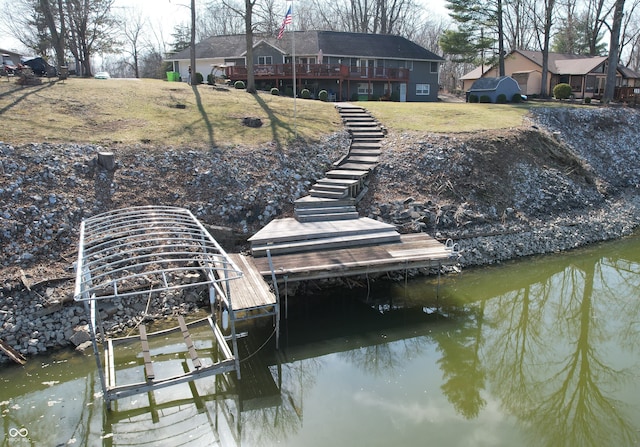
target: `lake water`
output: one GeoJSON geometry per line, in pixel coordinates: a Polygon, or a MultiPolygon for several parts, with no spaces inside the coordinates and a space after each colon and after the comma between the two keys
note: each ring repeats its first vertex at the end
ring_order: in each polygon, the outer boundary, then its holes
{"type": "MultiPolygon", "coordinates": [[[[105,411],[92,355],[65,353],[31,359],[26,367],[11,366],[0,369],[1,446],[82,446],[352,446],[639,446],[640,438],[640,235],[558,255],[530,258],[487,268],[468,269],[457,275],[410,280],[397,283],[375,282],[358,289],[325,291],[322,295],[290,298],[287,321],[282,324],[281,350],[275,352],[271,339],[263,350],[242,363],[243,380],[238,385],[233,378],[205,379],[156,391],[151,398],[143,394],[119,401],[112,412],[105,411]]],[[[243,349],[253,352],[269,338],[269,328],[252,329],[243,349]]],[[[131,369],[139,368],[134,359],[131,369]]]]}

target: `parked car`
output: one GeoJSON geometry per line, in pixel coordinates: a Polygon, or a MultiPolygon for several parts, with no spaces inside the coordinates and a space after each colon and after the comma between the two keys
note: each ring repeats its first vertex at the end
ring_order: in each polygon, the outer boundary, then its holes
{"type": "Polygon", "coordinates": [[[49,64],[46,60],[41,57],[37,57],[29,59],[23,61],[23,64],[31,68],[35,75],[40,76],[44,76],[53,77],[57,76],[57,69],[49,64]]]}
{"type": "Polygon", "coordinates": [[[104,72],[99,72],[94,75],[94,78],[97,79],[110,79],[110,76],[108,72],[106,72],[102,71],[104,72]]]}
{"type": "Polygon", "coordinates": [[[13,75],[17,72],[21,70],[22,66],[21,64],[15,64],[9,54],[2,54],[2,75],[13,75]]]}

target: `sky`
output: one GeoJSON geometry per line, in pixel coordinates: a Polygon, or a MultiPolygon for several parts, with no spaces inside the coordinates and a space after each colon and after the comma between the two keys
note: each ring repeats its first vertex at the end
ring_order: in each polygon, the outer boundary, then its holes
{"type": "MultiPolygon", "coordinates": [[[[120,8],[126,7],[141,11],[143,17],[148,17],[150,24],[157,29],[162,28],[163,36],[165,40],[169,40],[175,25],[190,22],[190,0],[115,0],[114,5],[116,11],[120,8]]],[[[430,15],[436,15],[447,16],[447,11],[444,5],[447,0],[418,0],[423,4],[430,15]]],[[[0,27],[0,48],[11,50],[21,50],[21,44],[8,33],[0,27]]],[[[286,1],[282,0],[282,10],[283,18],[286,11],[286,1]]],[[[7,4],[12,0],[0,0],[0,6],[7,4]]]]}

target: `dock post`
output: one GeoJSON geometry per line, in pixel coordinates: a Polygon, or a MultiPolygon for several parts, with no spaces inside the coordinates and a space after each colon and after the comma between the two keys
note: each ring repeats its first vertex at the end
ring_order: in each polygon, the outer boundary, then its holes
{"type": "Polygon", "coordinates": [[[280,308],[279,310],[280,304],[280,298],[277,280],[274,269],[270,249],[267,249],[266,252],[271,273],[276,297],[276,349],[279,349],[279,338],[280,308]]]}

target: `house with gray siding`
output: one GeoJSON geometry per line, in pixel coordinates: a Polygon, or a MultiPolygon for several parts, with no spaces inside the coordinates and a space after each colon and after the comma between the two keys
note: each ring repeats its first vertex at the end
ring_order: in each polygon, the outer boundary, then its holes
{"type": "MultiPolygon", "coordinates": [[[[295,75],[297,94],[306,87],[316,98],[319,91],[326,90],[331,100],[342,101],[365,100],[390,100],[414,102],[436,101],[438,93],[439,69],[443,58],[401,36],[324,31],[295,31],[286,33],[281,40],[273,36],[254,35],[253,55],[254,75],[257,89],[267,90],[276,87],[283,93],[292,95],[295,75]]],[[[245,35],[212,36],[196,44],[196,72],[200,72],[206,80],[209,73],[223,75],[231,82],[247,80],[247,68],[245,35]]],[[[184,80],[188,79],[190,52],[189,48],[165,58],[184,80]]]]}

